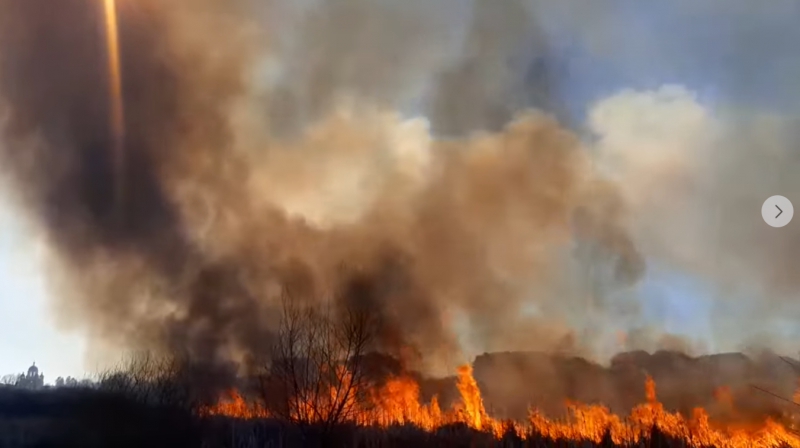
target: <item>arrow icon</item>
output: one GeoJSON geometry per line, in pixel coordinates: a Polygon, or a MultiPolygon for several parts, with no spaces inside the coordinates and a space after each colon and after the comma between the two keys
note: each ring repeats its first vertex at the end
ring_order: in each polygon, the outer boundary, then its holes
{"type": "Polygon", "coordinates": [[[794,212],[794,207],[790,200],[783,196],[775,195],[766,200],[763,204],[761,210],[762,217],[766,224],[774,228],[780,228],[789,224],[793,218],[794,212]]]}

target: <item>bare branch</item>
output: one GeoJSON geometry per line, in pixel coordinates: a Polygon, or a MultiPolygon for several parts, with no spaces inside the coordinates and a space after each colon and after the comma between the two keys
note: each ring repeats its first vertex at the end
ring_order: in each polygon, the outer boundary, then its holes
{"type": "Polygon", "coordinates": [[[261,384],[265,402],[274,401],[274,394],[284,394],[276,405],[277,413],[288,420],[304,425],[320,423],[329,428],[339,423],[356,419],[356,411],[366,398],[366,377],[362,363],[365,355],[375,334],[375,320],[368,310],[336,307],[332,302],[314,306],[299,304],[288,291],[284,294],[281,319],[277,338],[261,384]]]}

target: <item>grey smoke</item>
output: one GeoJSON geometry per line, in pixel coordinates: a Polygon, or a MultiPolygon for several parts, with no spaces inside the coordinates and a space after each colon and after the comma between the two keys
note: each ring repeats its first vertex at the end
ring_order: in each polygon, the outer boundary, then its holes
{"type": "MultiPolygon", "coordinates": [[[[36,222],[53,252],[51,278],[59,286],[55,305],[64,319],[84,324],[93,337],[128,348],[185,349],[205,360],[237,358],[268,346],[280,289],[292,286],[298,295],[337,303],[359,297],[380,313],[384,323],[381,343],[388,352],[411,346],[429,360],[464,357],[457,321],[468,321],[475,350],[523,347],[593,354],[596,327],[584,333],[588,320],[612,324],[619,315],[634,322],[641,317],[634,288],[646,271],[642,249],[713,278],[756,278],[786,297],[796,290],[790,267],[769,260],[793,260],[793,242],[762,234],[757,219],[744,213],[768,188],[743,191],[746,185],[734,172],[758,159],[741,149],[728,167],[719,166],[711,185],[697,185],[696,214],[687,213],[685,196],[668,197],[658,216],[702,223],[708,200],[718,205],[729,230],[700,229],[697,238],[705,244],[713,234],[731,266],[711,262],[704,245],[695,258],[673,253],[668,242],[630,197],[631,185],[597,174],[585,142],[551,115],[563,117],[562,92],[566,85],[537,12],[540,3],[475,1],[469,9],[456,1],[410,2],[334,0],[298,7],[283,2],[141,1],[121,8],[123,67],[128,134],[125,150],[129,197],[123,206],[125,220],[114,219],[110,190],[105,59],[98,8],[95,1],[0,0],[0,96],[6,113],[0,157],[3,173],[20,209],[36,222]],[[417,108],[429,119],[406,120],[401,112],[417,108]],[[591,285],[577,283],[591,269],[591,285]]],[[[612,33],[608,15],[587,5],[576,18],[595,24],[585,32],[612,33]]],[[[764,140],[751,133],[752,145],[737,137],[737,147],[762,145],[764,140]]],[[[622,167],[621,174],[643,175],[636,164],[622,167]]],[[[784,191],[795,188],[788,174],[779,182],[784,191]]],[[[670,187],[676,178],[653,178],[670,187]]],[[[781,169],[795,166],[787,155],[781,169]]]]}

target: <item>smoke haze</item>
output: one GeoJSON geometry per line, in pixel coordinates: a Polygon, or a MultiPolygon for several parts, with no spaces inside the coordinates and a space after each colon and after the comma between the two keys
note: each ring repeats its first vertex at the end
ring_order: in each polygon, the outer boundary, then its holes
{"type": "MultiPolygon", "coordinates": [[[[380,313],[382,349],[397,355],[411,348],[424,369],[449,368],[481,350],[532,349],[602,357],[624,348],[691,348],[693,342],[668,335],[665,329],[636,328],[643,315],[636,287],[647,273],[644,254],[739,293],[746,287],[765,299],[751,303],[767,322],[794,311],[787,298],[798,292],[792,266],[797,238],[790,229],[770,233],[757,214],[764,197],[799,189],[787,174],[798,162],[783,150],[793,141],[789,125],[772,119],[772,133],[751,117],[741,117],[752,129],[713,116],[688,90],[679,87],[623,92],[595,104],[588,115],[589,139],[566,126],[556,70],[544,63],[549,48],[532,6],[524,2],[476,1],[471,9],[458,2],[335,0],[317,3],[191,0],[119,2],[126,128],[123,201],[115,204],[101,4],[91,0],[0,0],[0,94],[3,117],[0,163],[15,200],[48,242],[56,308],[67,324],[84,327],[97,342],[130,349],[181,350],[208,362],[257,354],[271,339],[282,295],[293,299],[358,303],[380,313]],[[772,148],[779,165],[761,164],[763,148],[772,148]],[[636,329],[620,340],[615,328],[636,329]],[[471,22],[453,19],[469,11],[471,22]]],[[[754,311],[722,314],[713,326],[714,338],[724,339],[754,311]]]]}

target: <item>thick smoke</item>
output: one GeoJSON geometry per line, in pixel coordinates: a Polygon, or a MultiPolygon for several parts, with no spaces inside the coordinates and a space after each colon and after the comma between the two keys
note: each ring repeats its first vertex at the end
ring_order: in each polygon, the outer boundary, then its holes
{"type": "MultiPolygon", "coordinates": [[[[455,41],[445,24],[453,19],[435,8],[384,2],[337,0],[290,10],[288,4],[253,4],[243,1],[119,1],[126,127],[123,202],[112,195],[116,172],[112,170],[105,46],[100,2],[89,0],[0,0],[0,92],[4,114],[1,165],[16,200],[43,232],[51,249],[58,310],[67,320],[85,325],[92,336],[115,346],[185,351],[208,362],[256,354],[269,343],[281,298],[342,302],[370,307],[381,315],[381,348],[395,354],[413,348],[430,366],[465,356],[462,323],[469,324],[471,349],[532,348],[589,353],[595,348],[575,330],[611,306],[595,296],[592,316],[585,317],[586,291],[562,289],[575,241],[594,247],[588,263],[610,274],[598,296],[626,290],[643,275],[643,261],[627,232],[627,210],[616,185],[597,176],[578,138],[549,115],[509,103],[517,81],[502,81],[510,71],[498,53],[513,52],[514,41],[525,36],[541,39],[517,3],[478,1],[473,29],[466,32],[467,50],[441,68],[439,58],[455,41]],[[395,111],[433,78],[432,120],[405,119],[395,111]],[[281,13],[288,23],[263,31],[281,13]],[[519,21],[511,28],[498,25],[511,16],[519,21]],[[453,137],[441,139],[430,131],[437,128],[453,137]]],[[[536,95],[547,98],[546,82],[536,95]]]]}
{"type": "MultiPolygon", "coordinates": [[[[7,113],[4,129],[3,165],[23,204],[43,226],[69,282],[62,295],[64,311],[89,320],[101,334],[115,334],[125,339],[153,338],[168,339],[178,346],[188,345],[206,353],[220,343],[212,326],[241,334],[231,336],[254,341],[262,337],[255,321],[242,325],[229,325],[240,312],[242,320],[253,319],[254,314],[245,310],[225,310],[214,296],[245,294],[237,286],[236,270],[204,259],[186,233],[175,198],[169,196],[171,172],[199,141],[216,149],[205,153],[205,157],[219,157],[230,137],[226,133],[225,102],[243,88],[235,72],[244,68],[240,53],[216,62],[207,57],[173,51],[171,42],[176,34],[165,11],[141,1],[121,9],[129,18],[121,23],[126,122],[124,202],[114,202],[111,139],[108,123],[108,81],[102,13],[100,2],[74,0],[53,4],[49,2],[2,2],[2,87],[7,113]],[[160,297],[192,294],[183,318],[158,316],[160,297]],[[168,318],[193,323],[188,325],[166,325],[166,334],[154,335],[158,322],[168,318]],[[220,71],[212,65],[226,63],[230,70],[220,71]]],[[[255,306],[250,300],[233,299],[241,307],[255,306]]]]}
{"type": "Polygon", "coordinates": [[[672,269],[692,275],[703,283],[707,304],[697,303],[698,309],[709,308],[706,339],[712,350],[733,350],[767,348],[794,355],[796,336],[791,323],[800,315],[795,301],[800,285],[796,276],[798,235],[793,224],[780,229],[769,228],[760,215],[763,200],[779,193],[793,200],[800,187],[794,174],[798,167],[794,119],[760,112],[742,112],[724,108],[716,114],[685,88],[669,86],[657,90],[644,92],[623,92],[598,104],[590,115],[590,125],[599,138],[594,148],[600,168],[617,181],[630,213],[636,216],[630,228],[640,250],[672,269]]]}

